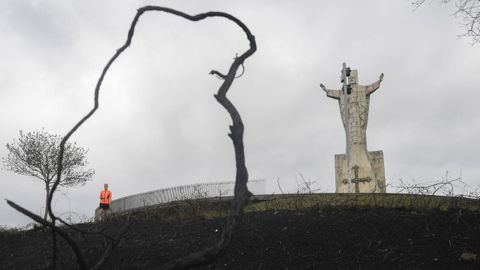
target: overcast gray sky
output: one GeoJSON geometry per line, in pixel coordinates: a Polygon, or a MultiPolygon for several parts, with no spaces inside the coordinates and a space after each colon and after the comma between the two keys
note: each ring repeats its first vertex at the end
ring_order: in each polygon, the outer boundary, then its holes
{"type": "MultiPolygon", "coordinates": [[[[5,144],[17,137],[20,129],[27,131],[42,129],[63,135],[92,107],[94,87],[104,65],[126,38],[127,31],[137,8],[149,4],[171,7],[192,14],[214,10],[228,12],[242,20],[257,38],[258,50],[245,64],[246,72],[230,89],[229,96],[241,113],[245,124],[246,160],[251,179],[266,178],[268,193],[278,192],[275,180],[279,178],[284,190],[294,192],[299,183],[299,172],[325,192],[334,192],[334,154],[345,152],[345,138],[337,102],[326,97],[318,84],[323,83],[329,88],[341,88],[339,77],[342,61],[358,71],[361,84],[373,83],[383,71],[385,77],[380,90],[372,94],[367,138],[369,150],[384,150],[387,184],[402,178],[421,182],[442,179],[447,169],[452,177],[460,176],[472,187],[480,182],[479,153],[480,116],[478,112],[479,91],[480,47],[470,45],[469,40],[456,38],[462,31],[449,6],[431,3],[415,11],[407,0],[373,1],[114,1],[2,0],[0,4],[0,156],[7,156],[5,144]]],[[[200,182],[233,180],[235,173],[233,147],[228,136],[229,115],[212,97],[222,82],[208,73],[212,69],[226,71],[236,53],[242,53],[248,46],[244,33],[232,23],[219,18],[195,23],[161,13],[149,13],[141,18],[132,46],[119,58],[105,78],[100,97],[100,110],[70,139],[89,149],[90,167],[97,171],[93,181],[57,197],[56,212],[61,213],[69,209],[81,216],[91,217],[98,202],[98,192],[107,181],[116,198],[150,190],[200,182]]],[[[45,197],[42,183],[32,178],[0,170],[0,198],[7,198],[40,214],[45,197]]],[[[1,202],[0,207],[0,225],[23,225],[31,221],[1,202]]]]}

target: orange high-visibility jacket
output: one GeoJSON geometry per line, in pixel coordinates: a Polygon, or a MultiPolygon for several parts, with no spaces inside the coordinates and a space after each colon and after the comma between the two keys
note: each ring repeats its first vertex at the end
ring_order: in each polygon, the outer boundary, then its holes
{"type": "Polygon", "coordinates": [[[111,191],[107,189],[108,190],[102,190],[100,193],[100,203],[105,204],[110,204],[110,203],[112,199],[112,195],[111,191]]]}

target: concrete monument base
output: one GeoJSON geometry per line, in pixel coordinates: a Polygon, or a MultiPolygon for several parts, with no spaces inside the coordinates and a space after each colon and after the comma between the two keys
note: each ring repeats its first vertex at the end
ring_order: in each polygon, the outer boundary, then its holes
{"type": "MultiPolygon", "coordinates": [[[[358,178],[358,169],[364,167],[361,163],[359,168],[357,164],[352,164],[351,173],[351,193],[386,193],[386,185],[384,164],[383,151],[370,151],[366,153],[373,172],[373,177],[358,178]],[[357,175],[355,175],[355,170],[357,170],[357,175]]],[[[349,193],[348,186],[346,154],[335,154],[336,192],[339,193],[349,193]]]]}

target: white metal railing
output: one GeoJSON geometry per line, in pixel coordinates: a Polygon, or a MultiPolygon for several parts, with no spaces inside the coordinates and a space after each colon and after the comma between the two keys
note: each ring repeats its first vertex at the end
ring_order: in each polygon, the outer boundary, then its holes
{"type": "MultiPolygon", "coordinates": [[[[212,198],[219,197],[234,196],[234,186],[235,182],[212,182],[210,183],[201,183],[188,185],[178,186],[162,189],[136,194],[116,199],[111,202],[110,209],[111,213],[116,213],[137,208],[188,199],[212,198]]],[[[249,180],[248,184],[248,189],[254,194],[258,195],[266,193],[266,183],[265,179],[260,179],[258,180],[249,180]]]]}

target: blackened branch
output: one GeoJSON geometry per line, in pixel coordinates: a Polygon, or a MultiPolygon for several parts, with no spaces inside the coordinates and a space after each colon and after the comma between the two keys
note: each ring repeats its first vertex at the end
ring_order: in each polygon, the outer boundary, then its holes
{"type": "Polygon", "coordinates": [[[227,76],[215,70],[211,70],[209,74],[213,75],[217,75],[219,78],[223,79],[227,78],[225,77],[227,76]]]}
{"type": "MultiPolygon", "coordinates": [[[[85,261],[81,252],[78,246],[75,242],[70,236],[69,234],[59,227],[54,224],[56,223],[45,220],[39,216],[22,207],[9,200],[6,200],[9,205],[13,208],[37,222],[45,226],[50,228],[53,232],[57,233],[63,238],[64,238],[71,247],[75,254],[77,259],[78,264],[81,269],[87,269],[85,261]]],[[[53,268],[56,263],[54,259],[53,264],[53,268]]],[[[54,257],[56,253],[56,250],[54,250],[54,257]]]]}
{"type": "MultiPolygon", "coordinates": [[[[214,70],[213,70],[208,74],[215,75],[221,79],[226,79],[227,74],[226,76],[218,71],[214,70]]],[[[244,75],[245,69],[244,64],[241,64],[242,70],[240,74],[241,75],[236,76],[235,79],[238,78],[242,77],[244,75]]]]}
{"type": "Polygon", "coordinates": [[[241,64],[242,70],[241,74],[236,76],[235,78],[239,78],[243,76],[245,71],[245,68],[243,63],[241,64]]]}
{"type": "MultiPolygon", "coordinates": [[[[9,202],[11,206],[38,222],[49,227],[67,241],[75,252],[79,265],[82,269],[86,268],[85,262],[81,253],[78,247],[69,235],[55,225],[57,220],[65,224],[67,224],[54,214],[51,206],[52,202],[53,196],[60,182],[63,170],[63,163],[64,159],[65,145],[68,140],[77,130],[86,121],[95,113],[99,106],[99,93],[104,79],[110,67],[115,61],[131,44],[135,32],[135,28],[141,16],[146,12],[155,11],[169,13],[186,19],[192,21],[199,21],[206,18],[217,17],[224,18],[234,23],[242,29],[246,36],[249,42],[249,49],[234,59],[227,74],[225,75],[217,71],[212,71],[211,74],[215,74],[224,80],[215,97],[220,104],[226,109],[232,120],[231,132],[229,135],[233,142],[235,154],[236,168],[235,190],[230,213],[225,224],[219,241],[213,246],[192,254],[168,264],[161,269],[169,268],[179,269],[207,262],[214,258],[230,241],[233,229],[238,221],[238,219],[243,212],[243,207],[251,194],[247,189],[248,174],[245,162],[243,139],[244,126],[239,113],[226,95],[235,78],[238,68],[243,65],[245,60],[253,54],[256,50],[256,45],[255,38],[245,24],[235,17],[227,13],[219,12],[208,12],[195,15],[190,15],[173,9],[156,6],[146,6],[137,10],[137,12],[131,23],[128,33],[126,42],[117,50],[104,67],[95,87],[93,108],[78,122],[73,127],[63,138],[60,144],[60,148],[57,163],[57,168],[56,179],[52,187],[48,200],[48,213],[52,222],[40,221],[37,216],[13,203],[9,202]]],[[[102,257],[96,266],[103,265],[105,258],[109,256],[110,251],[104,253],[102,257]]]]}

